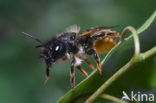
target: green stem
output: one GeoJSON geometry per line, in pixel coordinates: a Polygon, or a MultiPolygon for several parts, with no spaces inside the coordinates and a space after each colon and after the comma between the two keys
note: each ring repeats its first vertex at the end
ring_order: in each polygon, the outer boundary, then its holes
{"type": "Polygon", "coordinates": [[[124,41],[125,36],[128,31],[131,31],[134,39],[134,43],[135,47],[134,57],[132,57],[132,59],[124,66],[120,69],[112,76],[100,87],[99,87],[97,91],[92,94],[87,100],[86,103],[91,103],[101,94],[102,94],[103,91],[111,84],[118,78],[120,78],[118,77],[122,75],[120,74],[123,74],[126,70],[127,72],[127,69],[131,67],[133,65],[136,58],[139,54],[140,52],[140,48],[139,41],[136,30],[132,27],[131,26],[127,26],[129,27],[126,27],[123,31],[121,35],[121,41],[124,41]]]}
{"type": "Polygon", "coordinates": [[[100,87],[99,88],[94,94],[92,94],[86,102],[87,103],[91,103],[105,90],[106,90],[107,87],[111,84],[118,78],[128,70],[129,70],[131,66],[132,66],[136,63],[143,60],[148,58],[153,55],[156,54],[156,47],[153,47],[153,48],[145,52],[146,53],[142,53],[138,56],[143,58],[144,59],[139,59],[139,61],[135,61],[134,58],[134,57],[125,65],[120,69],[112,76],[100,87]]]}
{"type": "Polygon", "coordinates": [[[128,102],[124,102],[119,99],[119,98],[112,96],[108,94],[103,94],[99,97],[109,100],[114,101],[116,103],[126,103],[128,102]]]}
{"type": "Polygon", "coordinates": [[[126,27],[123,31],[121,35],[121,41],[123,42],[126,34],[127,34],[128,31],[132,32],[132,34],[134,41],[134,45],[135,49],[134,53],[134,57],[138,57],[138,56],[140,52],[140,44],[138,36],[136,31],[133,27],[129,26],[127,27],[126,27]]]}
{"type": "MultiPolygon", "coordinates": [[[[154,55],[156,51],[156,46],[154,47],[153,48],[149,50],[144,53],[142,53],[141,52],[140,57],[144,60],[151,56],[152,55],[154,55]]],[[[142,60],[141,59],[141,61],[142,61],[142,60]]]]}
{"type": "Polygon", "coordinates": [[[110,86],[110,84],[112,84],[118,77],[119,79],[119,75],[120,77],[125,71],[126,73],[127,69],[131,67],[134,63],[132,59],[127,63],[127,64],[120,69],[112,76],[100,87],[97,89],[97,91],[92,94],[85,103],[91,103],[101,94],[102,94],[103,91],[107,89],[106,88],[110,86]]]}
{"type": "Polygon", "coordinates": [[[128,30],[132,32],[133,35],[135,48],[134,55],[129,62],[120,69],[113,75],[103,84],[101,84],[103,85],[96,90],[98,91],[96,91],[87,99],[85,103],[91,103],[101,94],[102,94],[103,91],[107,89],[107,87],[108,87],[117,79],[123,74],[130,69],[130,67],[134,65],[136,63],[142,60],[147,58],[156,53],[156,47],[153,48],[144,53],[140,54],[140,46],[138,37],[136,32],[134,28],[132,27],[127,27],[127,28],[123,30],[123,32],[121,36],[121,41],[123,41],[126,33],[128,32],[128,30]],[[137,59],[141,57],[144,59],[137,59]]]}

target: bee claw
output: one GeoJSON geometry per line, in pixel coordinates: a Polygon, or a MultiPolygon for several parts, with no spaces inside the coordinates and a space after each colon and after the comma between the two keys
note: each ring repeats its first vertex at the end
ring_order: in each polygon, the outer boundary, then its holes
{"type": "Polygon", "coordinates": [[[49,77],[46,77],[46,80],[44,81],[44,85],[46,85],[49,79],[49,77]]]}
{"type": "Polygon", "coordinates": [[[72,93],[75,93],[75,88],[72,88],[72,93]]]}
{"type": "Polygon", "coordinates": [[[102,72],[99,72],[101,78],[102,76],[103,78],[102,72]]]}
{"type": "Polygon", "coordinates": [[[46,81],[45,79],[44,84],[45,86],[47,82],[48,82],[50,73],[49,74],[49,69],[50,65],[48,64],[47,63],[46,72],[46,81]]]}
{"type": "Polygon", "coordinates": [[[101,77],[102,77],[102,69],[101,64],[97,62],[97,68],[101,77]]]}

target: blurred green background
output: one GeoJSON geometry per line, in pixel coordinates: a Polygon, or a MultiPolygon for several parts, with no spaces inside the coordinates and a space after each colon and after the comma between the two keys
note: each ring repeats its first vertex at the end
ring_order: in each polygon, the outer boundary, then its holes
{"type": "MultiPolygon", "coordinates": [[[[58,64],[54,65],[51,69],[51,74],[49,82],[45,85],[43,85],[45,78],[45,65],[42,59],[39,58],[40,49],[36,49],[35,46],[39,44],[35,41],[21,34],[21,32],[26,32],[31,34],[37,37],[43,41],[49,40],[56,34],[63,31],[67,27],[74,24],[78,24],[82,30],[87,29],[91,27],[104,26],[120,25],[120,27],[116,28],[117,31],[121,32],[124,27],[130,25],[134,26],[136,28],[140,27],[145,21],[154,11],[156,8],[156,1],[154,0],[94,0],[35,0],[1,0],[0,3],[0,103],[54,103],[69,90],[71,89],[70,84],[69,74],[70,62],[66,62],[65,64],[58,64]]],[[[156,61],[156,57],[153,57],[146,62],[145,63],[146,67],[150,66],[151,68],[155,68],[156,61]]],[[[76,69],[76,84],[85,78],[77,70],[76,69]]],[[[154,76],[152,80],[151,84],[155,87],[156,77],[154,76]]],[[[119,81],[120,85],[124,85],[126,81],[123,83],[119,81]]],[[[91,70],[86,70],[90,73],[91,73],[91,70]]],[[[137,71],[131,71],[133,74],[137,71]]],[[[156,44],[153,42],[152,46],[156,44]]],[[[85,68],[86,66],[84,63],[83,65],[85,68]]],[[[114,71],[110,69],[109,72],[114,71]]],[[[146,76],[146,74],[143,75],[146,76]]]]}

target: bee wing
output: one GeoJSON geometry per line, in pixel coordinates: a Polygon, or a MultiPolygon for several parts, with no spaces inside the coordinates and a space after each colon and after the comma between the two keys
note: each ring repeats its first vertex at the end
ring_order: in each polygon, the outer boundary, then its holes
{"type": "Polygon", "coordinates": [[[91,28],[87,30],[83,31],[79,33],[79,38],[81,38],[81,37],[90,35],[91,36],[96,34],[96,32],[99,32],[104,30],[108,30],[112,28],[118,27],[120,25],[116,25],[114,26],[109,26],[105,27],[107,26],[101,27],[99,27],[91,28]]]}
{"type": "Polygon", "coordinates": [[[80,27],[75,24],[75,25],[70,26],[66,28],[64,32],[72,32],[79,33],[80,31],[80,27]]]}
{"type": "Polygon", "coordinates": [[[93,29],[101,29],[99,30],[104,29],[110,29],[114,28],[119,27],[119,25],[115,25],[113,26],[109,26],[97,27],[93,29]]]}

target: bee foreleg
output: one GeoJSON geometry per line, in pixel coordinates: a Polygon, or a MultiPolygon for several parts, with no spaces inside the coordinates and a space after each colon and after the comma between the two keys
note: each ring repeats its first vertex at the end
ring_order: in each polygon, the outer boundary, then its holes
{"type": "Polygon", "coordinates": [[[77,70],[78,68],[82,74],[87,77],[88,75],[86,71],[80,66],[77,66],[77,70]]]}
{"type": "Polygon", "coordinates": [[[97,69],[99,70],[100,75],[102,75],[102,70],[100,62],[100,59],[98,55],[94,49],[90,49],[88,52],[89,55],[93,55],[95,60],[96,60],[97,69]]]}
{"type": "Polygon", "coordinates": [[[46,70],[46,81],[45,79],[44,84],[46,84],[48,82],[50,74],[49,71],[50,73],[49,67],[50,67],[47,63],[46,70]]]}
{"type": "Polygon", "coordinates": [[[72,88],[72,91],[74,91],[75,83],[75,74],[74,70],[75,64],[75,59],[74,57],[71,63],[70,75],[70,79],[72,88]]]}

